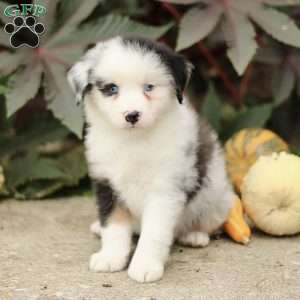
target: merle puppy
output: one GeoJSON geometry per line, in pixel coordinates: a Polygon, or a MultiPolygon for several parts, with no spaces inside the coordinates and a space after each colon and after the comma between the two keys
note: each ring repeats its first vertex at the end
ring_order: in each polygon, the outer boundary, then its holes
{"type": "Polygon", "coordinates": [[[184,58],[162,44],[143,39],[117,37],[98,44],[86,53],[80,61],[69,71],[68,78],[78,101],[83,101],[87,127],[85,146],[90,175],[94,182],[100,215],[99,229],[102,239],[102,247],[100,251],[92,255],[90,261],[90,269],[99,272],[109,272],[120,271],[127,266],[131,250],[132,236],[135,232],[140,234],[138,244],[130,263],[128,273],[131,278],[140,282],[148,282],[159,280],[163,275],[165,265],[173,242],[196,247],[206,246],[209,242],[209,236],[223,224],[234,199],[233,192],[226,175],[222,151],[215,134],[197,114],[183,93],[191,74],[192,66],[184,58]]]}

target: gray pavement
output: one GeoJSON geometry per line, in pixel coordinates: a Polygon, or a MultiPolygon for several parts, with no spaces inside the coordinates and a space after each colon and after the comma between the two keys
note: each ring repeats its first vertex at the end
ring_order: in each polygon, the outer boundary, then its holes
{"type": "Polygon", "coordinates": [[[73,198],[41,201],[27,201],[21,202],[10,200],[0,202],[0,300],[108,300],[113,299],[148,300],[211,299],[215,300],[266,299],[295,300],[300,298],[300,236],[287,238],[275,238],[258,233],[254,234],[250,245],[242,246],[234,243],[225,237],[212,241],[208,247],[203,249],[194,249],[174,247],[163,279],[157,283],[140,284],[129,279],[126,272],[107,274],[93,273],[88,270],[88,257],[100,247],[100,241],[89,232],[89,226],[96,216],[95,202],[88,198],[73,198]]]}

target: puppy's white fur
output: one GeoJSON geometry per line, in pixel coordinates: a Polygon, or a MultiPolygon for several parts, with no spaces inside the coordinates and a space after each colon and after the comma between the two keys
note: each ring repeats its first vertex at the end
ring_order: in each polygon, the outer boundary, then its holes
{"type": "Polygon", "coordinates": [[[203,183],[191,201],[187,202],[185,190],[192,189],[197,179],[196,155],[187,155],[187,147],[201,141],[199,118],[186,97],[182,105],[178,103],[174,89],[174,79],[157,54],[151,51],[144,51],[135,46],[125,46],[122,38],[119,37],[99,44],[87,53],[85,57],[70,70],[69,79],[72,85],[79,95],[88,81],[100,78],[106,82],[113,82],[119,86],[119,94],[107,98],[94,87],[84,98],[84,108],[88,127],[85,141],[86,153],[91,177],[97,180],[108,179],[118,194],[118,200],[129,212],[131,217],[121,223],[109,223],[101,227],[99,223],[93,225],[92,230],[102,235],[102,249],[91,257],[90,268],[95,271],[118,271],[126,267],[131,247],[131,237],[133,232],[140,233],[139,241],[129,267],[128,273],[130,277],[140,282],[156,281],[162,277],[172,243],[176,239],[183,244],[194,246],[206,246],[209,241],[209,236],[224,223],[234,198],[233,192],[226,175],[222,151],[213,132],[209,133],[213,144],[203,183]],[[124,116],[130,111],[139,111],[141,116],[134,127],[125,120],[124,116]],[[154,85],[154,90],[148,93],[143,90],[143,85],[148,83],[154,85]],[[92,68],[92,73],[88,79],[88,73],[92,68]]]}

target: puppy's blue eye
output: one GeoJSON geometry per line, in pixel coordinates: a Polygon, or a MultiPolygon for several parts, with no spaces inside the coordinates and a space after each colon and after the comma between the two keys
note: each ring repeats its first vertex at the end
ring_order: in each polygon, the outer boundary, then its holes
{"type": "Polygon", "coordinates": [[[109,89],[109,92],[113,94],[114,94],[118,93],[119,89],[117,85],[112,84],[109,89]]]}
{"type": "Polygon", "coordinates": [[[100,91],[105,95],[108,96],[112,96],[118,94],[119,90],[119,88],[116,84],[112,83],[108,84],[107,84],[101,88],[100,87],[100,91]]]}
{"type": "Polygon", "coordinates": [[[144,84],[144,92],[149,92],[153,90],[154,89],[154,85],[150,84],[144,84]]]}

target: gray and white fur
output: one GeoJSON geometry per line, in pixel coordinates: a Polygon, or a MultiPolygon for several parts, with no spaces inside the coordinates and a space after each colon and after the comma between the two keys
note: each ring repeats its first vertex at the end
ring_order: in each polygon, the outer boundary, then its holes
{"type": "Polygon", "coordinates": [[[149,282],[159,280],[163,275],[165,266],[173,241],[195,247],[202,247],[208,245],[210,235],[220,228],[226,219],[234,197],[233,191],[226,174],[222,150],[217,140],[217,136],[198,115],[183,92],[188,83],[192,68],[183,56],[177,54],[167,47],[145,39],[116,37],[99,43],[85,54],[82,59],[71,68],[68,78],[78,101],[83,103],[87,125],[85,140],[86,154],[90,175],[94,182],[99,209],[100,221],[92,225],[92,230],[102,236],[102,246],[99,252],[92,255],[90,261],[90,269],[97,272],[113,272],[122,270],[127,266],[131,250],[133,233],[138,233],[140,237],[129,266],[128,273],[131,278],[139,282],[149,282]]]}

